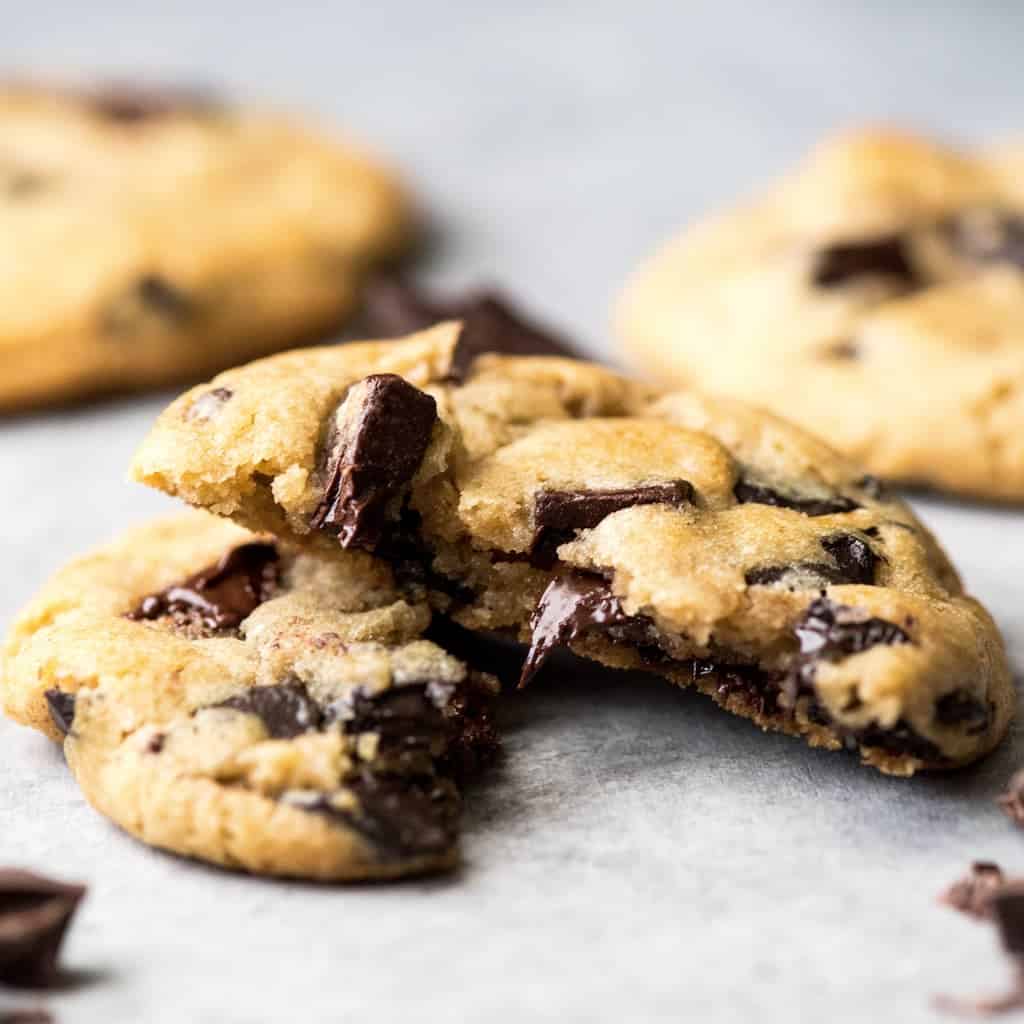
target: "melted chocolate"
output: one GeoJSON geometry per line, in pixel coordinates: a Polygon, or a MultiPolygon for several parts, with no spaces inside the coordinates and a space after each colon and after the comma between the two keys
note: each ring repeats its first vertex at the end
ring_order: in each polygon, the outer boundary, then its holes
{"type": "Polygon", "coordinates": [[[336,534],[343,548],[375,549],[385,530],[388,505],[410,482],[419,468],[429,445],[437,413],[434,399],[392,373],[369,376],[350,389],[345,404],[353,403],[350,413],[328,443],[325,494],[311,521],[313,528],[336,534]]]}
{"type": "Polygon", "coordinates": [[[530,553],[531,562],[539,568],[550,568],[557,560],[557,548],[574,538],[576,530],[593,528],[608,516],[620,510],[640,505],[665,504],[677,507],[694,502],[694,488],[687,480],[677,480],[668,482],[618,489],[576,491],[542,490],[534,496],[534,537],[530,553]]]}
{"type": "Polygon", "coordinates": [[[260,718],[272,739],[289,739],[319,728],[324,718],[321,708],[308,694],[304,685],[298,682],[290,682],[274,685],[252,687],[242,693],[215,706],[252,714],[260,718]]]}
{"type": "Polygon", "coordinates": [[[461,383],[469,376],[476,357],[485,353],[521,356],[544,355],[575,357],[579,356],[568,343],[548,330],[523,318],[499,294],[489,291],[473,292],[460,296],[443,299],[428,295],[401,278],[387,277],[371,281],[366,290],[364,317],[369,333],[381,336],[399,336],[420,330],[445,320],[462,320],[463,325],[448,374],[452,382],[461,383]]]}
{"type": "Polygon", "coordinates": [[[64,884],[29,872],[15,869],[0,869],[0,983],[19,986],[44,987],[53,985],[59,979],[58,958],[63,938],[74,914],[86,891],[85,886],[64,884]]]}
{"type": "Polygon", "coordinates": [[[279,583],[279,555],[276,547],[271,543],[255,542],[236,547],[212,566],[163,591],[146,597],[126,617],[135,620],[154,620],[169,616],[180,626],[197,624],[212,632],[235,629],[261,604],[272,596],[279,583]]]}
{"type": "Polygon", "coordinates": [[[864,618],[854,609],[834,603],[823,597],[813,601],[796,627],[795,632],[806,667],[818,661],[835,662],[882,644],[887,645],[911,643],[910,637],[901,627],[887,620],[873,617],[864,618]]]}
{"type": "Polygon", "coordinates": [[[835,495],[824,498],[802,497],[784,494],[766,485],[741,478],[735,485],[733,492],[738,504],[755,503],[792,509],[813,517],[849,512],[862,507],[849,498],[839,495],[835,495]]]}
{"type": "Polygon", "coordinates": [[[891,279],[907,288],[917,287],[922,283],[911,262],[905,237],[896,234],[864,240],[837,243],[824,248],[817,254],[812,271],[812,280],[816,286],[824,288],[840,287],[865,278],[880,277],[891,279]]]}
{"type": "Polygon", "coordinates": [[[61,733],[66,736],[72,731],[77,695],[56,689],[48,689],[44,694],[50,716],[54,724],[61,733]]]}

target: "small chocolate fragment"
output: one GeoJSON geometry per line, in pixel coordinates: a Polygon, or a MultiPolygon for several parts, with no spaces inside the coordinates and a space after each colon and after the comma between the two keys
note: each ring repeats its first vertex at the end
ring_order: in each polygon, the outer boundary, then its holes
{"type": "Polygon", "coordinates": [[[783,494],[766,485],[741,478],[734,486],[733,493],[739,504],[754,503],[792,509],[813,517],[849,512],[862,507],[850,499],[840,495],[836,495],[825,498],[803,498],[796,496],[783,494]]]}
{"type": "Polygon", "coordinates": [[[214,706],[252,714],[260,718],[272,739],[289,739],[319,728],[324,718],[321,708],[309,695],[304,685],[298,682],[291,682],[274,685],[252,687],[238,696],[230,698],[214,706]]]}
{"type": "Polygon", "coordinates": [[[197,89],[178,89],[149,87],[124,83],[111,83],[80,92],[81,96],[95,114],[107,120],[127,125],[132,125],[161,118],[175,114],[210,114],[220,108],[220,103],[207,92],[197,89]]]}
{"type": "Polygon", "coordinates": [[[606,581],[598,575],[568,570],[553,579],[544,592],[531,619],[532,641],[519,679],[519,688],[524,687],[540,668],[554,648],[567,645],[583,633],[595,627],[606,629],[630,621],[619,600],[610,590],[606,581]]]}
{"type": "Polygon", "coordinates": [[[108,334],[116,336],[129,336],[147,329],[175,330],[192,321],[197,311],[196,303],[190,296],[159,274],[147,273],[138,278],[128,291],[117,297],[105,310],[102,321],[103,330],[108,334]]]}
{"type": "Polygon", "coordinates": [[[516,356],[548,355],[575,358],[579,356],[568,343],[548,330],[525,319],[495,292],[485,290],[445,299],[427,295],[402,278],[380,277],[369,283],[366,289],[364,317],[369,333],[389,337],[411,333],[445,320],[462,320],[463,326],[449,370],[449,379],[460,384],[466,379],[477,356],[488,352],[516,356]]]}
{"type": "Polygon", "coordinates": [[[826,552],[832,556],[839,570],[841,581],[845,583],[871,585],[875,583],[876,567],[881,560],[868,543],[854,534],[844,533],[836,533],[822,539],[820,543],[826,552]]]}
{"type": "Polygon", "coordinates": [[[333,436],[328,438],[325,494],[311,521],[312,528],[336,534],[342,547],[374,550],[384,534],[389,505],[417,473],[429,445],[437,413],[435,400],[394,374],[371,375],[350,388],[334,424],[333,436]]]}
{"type": "Polygon", "coordinates": [[[371,844],[383,859],[399,859],[443,853],[455,842],[458,802],[448,785],[429,779],[418,779],[400,776],[383,776],[368,770],[345,786],[357,797],[358,807],[351,809],[340,809],[325,798],[303,808],[314,813],[323,813],[359,831],[371,844]]]}
{"type": "Polygon", "coordinates": [[[958,689],[944,695],[935,702],[935,719],[939,724],[947,726],[964,726],[967,733],[973,735],[984,733],[990,725],[992,714],[992,706],[964,690],[958,689]]]}
{"type": "Polygon", "coordinates": [[[872,239],[836,243],[818,251],[812,270],[812,280],[816,286],[826,288],[842,286],[866,277],[881,277],[890,278],[911,289],[923,283],[912,266],[906,241],[901,235],[893,234],[872,239]]]}
{"type": "Polygon", "coordinates": [[[537,492],[534,498],[534,537],[530,552],[531,563],[540,568],[550,568],[557,559],[557,547],[572,540],[577,530],[593,528],[612,513],[635,506],[655,504],[667,504],[676,508],[693,502],[695,488],[686,480],[676,480],[663,483],[650,484],[621,489],[575,491],[545,490],[537,492]]]}
{"type": "Polygon", "coordinates": [[[188,408],[184,417],[190,420],[205,421],[211,419],[228,400],[233,397],[233,393],[230,389],[223,387],[217,387],[205,392],[197,397],[188,408]]]}
{"type": "Polygon", "coordinates": [[[76,701],[76,694],[54,689],[48,689],[44,694],[51,719],[59,731],[66,736],[71,732],[75,713],[76,701]]]}
{"type": "Polygon", "coordinates": [[[1004,884],[1004,875],[999,866],[991,862],[977,861],[972,864],[970,873],[950,886],[940,897],[940,902],[967,915],[981,920],[991,918],[993,913],[993,900],[1004,884]]]}
{"type": "Polygon", "coordinates": [[[1006,791],[997,798],[997,802],[1007,816],[1018,826],[1024,826],[1024,769],[1015,773],[1009,781],[1006,791]]]}
{"type": "Polygon", "coordinates": [[[254,542],[234,548],[212,566],[161,592],[145,597],[126,617],[135,620],[154,620],[169,616],[180,626],[196,623],[213,632],[235,629],[261,604],[272,596],[279,582],[279,554],[274,543],[254,542]]]}
{"type": "Polygon", "coordinates": [[[815,661],[838,661],[881,644],[890,645],[911,642],[910,637],[904,630],[892,622],[874,617],[865,618],[855,609],[834,603],[827,598],[821,597],[812,602],[795,629],[802,657],[815,661]]]}
{"type": "Polygon", "coordinates": [[[965,210],[949,218],[940,224],[940,230],[958,256],[970,262],[982,265],[997,263],[1008,263],[1024,270],[1024,218],[1016,214],[990,209],[965,210]]]}
{"type": "Polygon", "coordinates": [[[839,361],[852,361],[860,358],[860,346],[853,340],[848,339],[837,341],[825,347],[823,354],[828,358],[839,361]]]}
{"type": "Polygon", "coordinates": [[[58,957],[63,938],[74,914],[86,891],[84,886],[61,883],[23,870],[9,868],[0,870],[0,983],[30,987],[47,987],[59,980],[58,957]]]}

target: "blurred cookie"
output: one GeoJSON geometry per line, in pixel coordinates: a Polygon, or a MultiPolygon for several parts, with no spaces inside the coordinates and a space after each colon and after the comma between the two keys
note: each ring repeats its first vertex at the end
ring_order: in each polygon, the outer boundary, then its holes
{"type": "Polygon", "coordinates": [[[261,354],[328,336],[357,308],[361,282],[370,267],[399,253],[408,239],[412,222],[407,198],[390,173],[347,142],[333,140],[288,117],[220,106],[201,95],[122,89],[72,91],[15,85],[0,88],[0,411],[115,390],[124,391],[202,376],[261,354]]]}
{"type": "Polygon", "coordinates": [[[817,433],[880,475],[985,498],[1024,500],[1024,209],[1023,160],[1016,150],[964,153],[919,138],[883,131],[864,131],[827,141],[787,179],[753,201],[683,233],[634,276],[617,307],[617,327],[634,365],[644,373],[757,403],[817,433]]]}

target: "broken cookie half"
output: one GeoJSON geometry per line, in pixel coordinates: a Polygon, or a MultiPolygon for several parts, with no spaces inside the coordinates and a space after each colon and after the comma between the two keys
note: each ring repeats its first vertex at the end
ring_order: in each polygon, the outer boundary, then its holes
{"type": "Polygon", "coordinates": [[[6,713],[62,742],[70,766],[89,802],[131,834],[154,846],[255,873],[342,880],[389,878],[448,868],[457,861],[459,786],[492,760],[497,742],[489,707],[497,686],[421,636],[432,616],[425,603],[407,600],[395,590],[388,566],[362,554],[329,565],[210,517],[192,513],[143,528],[66,568],[51,581],[15,623],[5,651],[2,695],[6,713]]]}
{"type": "Polygon", "coordinates": [[[135,478],[255,529],[270,531],[331,560],[362,550],[389,563],[398,586],[470,630],[505,633],[530,644],[521,682],[528,683],[558,646],[615,667],[645,668],[700,691],[765,728],[803,735],[813,746],[856,749],[864,761],[894,775],[965,764],[994,747],[1005,731],[1012,712],[1012,688],[1002,641],[986,610],[964,593],[955,571],[927,529],[871,476],[801,430],[743,404],[644,386],[596,366],[571,359],[483,354],[453,379],[464,328],[448,323],[400,341],[295,352],[230,371],[181,397],[166,410],[135,459],[135,478]],[[211,415],[196,415],[213,394],[228,394],[211,415]]]}

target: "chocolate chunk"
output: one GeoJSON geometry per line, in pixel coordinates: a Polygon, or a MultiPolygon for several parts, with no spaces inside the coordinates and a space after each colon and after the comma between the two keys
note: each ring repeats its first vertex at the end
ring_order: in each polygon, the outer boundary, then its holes
{"type": "Polygon", "coordinates": [[[826,552],[832,556],[839,570],[840,576],[839,582],[845,583],[871,585],[875,583],[876,567],[881,560],[868,543],[854,534],[844,533],[836,533],[822,539],[820,543],[826,552]]]}
{"type": "Polygon", "coordinates": [[[107,120],[127,125],[132,125],[182,113],[195,115],[210,114],[220,109],[220,103],[204,90],[157,88],[121,83],[114,83],[81,92],[81,96],[95,114],[107,120]]]}
{"type": "Polygon", "coordinates": [[[880,277],[889,278],[908,288],[916,287],[922,283],[911,262],[906,241],[901,235],[894,234],[870,239],[836,243],[817,252],[812,271],[812,281],[817,286],[826,288],[837,287],[868,277],[880,277]]]}
{"type": "Polygon", "coordinates": [[[394,859],[441,854],[454,843],[458,803],[449,787],[433,780],[385,776],[365,770],[361,776],[345,784],[358,801],[357,807],[340,809],[325,798],[305,806],[306,810],[327,815],[357,830],[368,840],[382,859],[394,859]]]}
{"type": "Polygon", "coordinates": [[[1024,880],[1013,880],[1005,883],[994,896],[992,900],[992,914],[999,930],[1004,950],[1016,956],[1024,956],[1024,880]]]}
{"type": "Polygon", "coordinates": [[[802,656],[813,661],[839,661],[849,656],[860,653],[878,645],[891,645],[911,642],[910,636],[895,623],[875,617],[865,617],[855,609],[834,603],[827,598],[821,597],[811,603],[795,630],[802,656]]]}
{"type": "Polygon", "coordinates": [[[472,292],[462,296],[443,299],[428,295],[401,278],[383,277],[370,282],[366,290],[364,316],[369,333],[384,336],[398,336],[421,330],[438,322],[456,319],[464,322],[449,370],[449,378],[459,384],[466,379],[477,356],[488,352],[520,356],[548,355],[574,358],[579,356],[568,343],[547,329],[525,319],[498,294],[491,291],[472,292]]]}
{"type": "Polygon", "coordinates": [[[65,736],[69,734],[73,725],[76,703],[76,695],[57,689],[48,689],[44,694],[51,719],[60,732],[65,736]]]}
{"type": "Polygon", "coordinates": [[[605,629],[627,623],[630,618],[625,612],[618,598],[612,594],[606,581],[601,576],[574,571],[567,571],[554,578],[544,592],[531,619],[532,641],[519,679],[519,688],[524,687],[540,668],[553,649],[569,644],[582,634],[593,628],[605,629]]]}
{"type": "Polygon", "coordinates": [[[86,891],[84,886],[61,883],[20,869],[0,869],[0,983],[31,987],[47,987],[58,981],[58,956],[64,936],[74,914],[86,891]]]}
{"type": "Polygon", "coordinates": [[[1024,217],[1011,213],[988,209],[966,210],[940,223],[940,230],[958,256],[970,262],[982,265],[997,263],[1008,263],[1024,270],[1024,217]]]}
{"type": "Polygon", "coordinates": [[[575,491],[543,490],[534,496],[534,537],[530,553],[532,564],[542,568],[550,568],[557,559],[556,551],[559,546],[573,539],[576,530],[593,528],[605,518],[615,512],[638,505],[665,504],[677,507],[693,502],[694,486],[684,479],[669,482],[643,485],[621,489],[575,491]]]}
{"type": "Polygon", "coordinates": [[[385,529],[389,502],[398,497],[418,471],[428,447],[437,414],[435,400],[392,373],[367,377],[350,389],[334,424],[333,435],[328,438],[325,494],[311,521],[312,528],[336,534],[343,548],[361,548],[372,551],[380,541],[385,529]]]}
{"type": "Polygon", "coordinates": [[[991,918],[993,898],[1004,885],[1004,873],[994,862],[977,861],[972,864],[970,873],[950,886],[940,897],[941,902],[963,913],[978,919],[986,919],[991,918]]]}
{"type": "Polygon", "coordinates": [[[319,728],[324,718],[321,708],[309,695],[302,683],[291,682],[274,685],[251,687],[238,696],[230,698],[213,707],[227,708],[255,715],[260,718],[272,739],[289,739],[319,728]]]}
{"type": "Polygon", "coordinates": [[[203,393],[194,400],[185,413],[185,418],[192,420],[205,421],[211,419],[229,399],[233,397],[233,393],[230,389],[223,387],[217,387],[203,393]]]}
{"type": "Polygon", "coordinates": [[[272,596],[279,582],[279,556],[276,546],[270,543],[254,542],[234,548],[213,565],[163,591],[146,597],[126,617],[135,620],[154,620],[169,616],[181,627],[197,624],[212,632],[235,629],[261,604],[272,596]]]}
{"type": "Polygon", "coordinates": [[[949,763],[949,759],[943,754],[940,748],[931,741],[917,733],[911,724],[901,718],[893,726],[883,727],[874,723],[862,729],[846,733],[845,737],[849,743],[881,750],[894,755],[904,755],[916,758],[932,766],[938,767],[949,763]]]}
{"type": "Polygon", "coordinates": [[[725,704],[736,697],[740,698],[747,711],[764,716],[774,716],[781,713],[790,713],[791,708],[782,709],[780,702],[782,677],[780,673],[769,673],[755,666],[723,663],[699,658],[692,663],[692,676],[694,683],[713,681],[715,685],[714,696],[719,703],[725,704]]]}
{"type": "Polygon", "coordinates": [[[191,297],[159,274],[149,273],[140,277],[127,292],[119,296],[107,308],[103,314],[102,327],[107,334],[119,336],[134,335],[144,330],[154,328],[175,330],[192,321],[197,312],[197,305],[191,297]]]}
{"type": "Polygon", "coordinates": [[[997,802],[1007,816],[1018,826],[1024,826],[1024,770],[1016,772],[1011,778],[1006,791],[997,798],[997,802]]]}
{"type": "Polygon", "coordinates": [[[480,687],[469,684],[457,687],[451,697],[448,707],[448,715],[453,731],[449,739],[449,744],[439,764],[439,770],[461,783],[474,779],[497,760],[501,747],[500,737],[493,715],[493,697],[480,687]]]}
{"type": "Polygon", "coordinates": [[[967,733],[973,735],[984,733],[990,725],[993,710],[989,704],[964,690],[956,690],[944,695],[935,702],[935,719],[939,724],[947,726],[964,726],[967,733]]]}
{"type": "Polygon", "coordinates": [[[733,493],[739,504],[754,503],[792,509],[813,517],[849,512],[862,507],[850,499],[840,495],[835,495],[824,498],[804,498],[793,495],[786,495],[766,485],[741,478],[734,486],[733,493]]]}
{"type": "Polygon", "coordinates": [[[183,320],[190,317],[194,308],[192,302],[187,295],[158,274],[147,274],[140,278],[136,286],[139,297],[144,306],[168,320],[183,320]]]}

